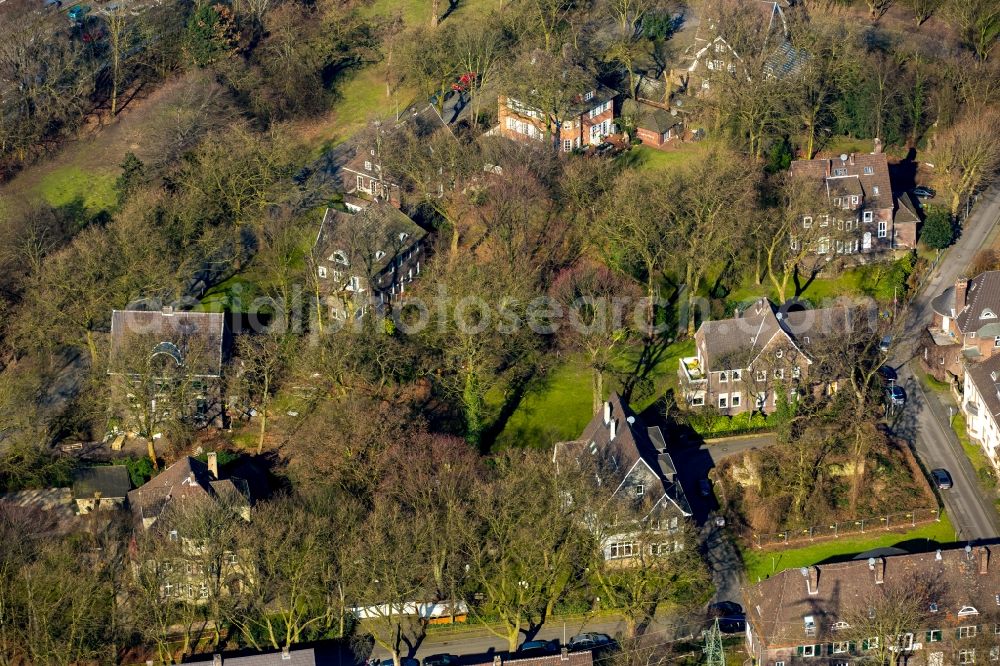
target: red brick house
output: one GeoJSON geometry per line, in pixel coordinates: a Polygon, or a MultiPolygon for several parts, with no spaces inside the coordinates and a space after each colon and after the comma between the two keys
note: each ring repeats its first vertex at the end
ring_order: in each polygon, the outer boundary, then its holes
{"type": "Polygon", "coordinates": [[[561,119],[531,105],[530,100],[519,100],[503,95],[499,96],[499,127],[501,136],[521,142],[542,142],[547,139],[554,142],[563,153],[587,146],[600,144],[606,136],[613,134],[617,131],[615,124],[615,108],[616,92],[595,82],[595,87],[579,94],[561,119]]]}
{"type": "Polygon", "coordinates": [[[970,280],[962,277],[931,301],[933,320],[926,333],[919,353],[927,370],[939,380],[944,381],[963,377],[966,363],[976,363],[990,358],[1000,352],[1000,271],[987,271],[970,280]]]}
{"type": "Polygon", "coordinates": [[[787,569],[743,589],[747,626],[745,641],[748,653],[758,666],[839,665],[880,662],[889,651],[893,659],[885,663],[943,666],[996,662],[1000,656],[1000,611],[997,594],[1000,589],[1000,568],[991,559],[991,548],[980,546],[923,553],[861,558],[850,561],[787,569]],[[882,594],[904,589],[915,589],[905,616],[913,615],[912,626],[899,627],[893,619],[879,616],[894,597],[882,594]]]}
{"type": "Polygon", "coordinates": [[[676,109],[672,112],[663,105],[642,101],[627,100],[623,103],[622,116],[630,116],[635,128],[635,134],[643,144],[658,147],[662,146],[682,136],[683,132],[683,121],[678,115],[676,109]]]}
{"type": "Polygon", "coordinates": [[[715,407],[723,414],[732,416],[749,411],[774,412],[782,395],[793,402],[803,395],[829,390],[826,380],[810,376],[814,360],[809,351],[829,336],[838,334],[851,328],[850,310],[842,307],[811,310],[785,311],[777,309],[767,299],[761,299],[729,320],[703,321],[695,335],[696,356],[681,359],[678,371],[682,396],[689,408],[715,407]]]}
{"type": "MultiPolygon", "coordinates": [[[[790,170],[791,175],[820,184],[829,199],[828,211],[803,211],[800,222],[804,235],[816,236],[815,228],[829,228],[829,236],[819,235],[812,243],[815,255],[831,258],[839,256],[858,255],[862,258],[897,249],[910,249],[916,247],[919,219],[914,210],[900,205],[893,193],[887,159],[876,142],[876,151],[868,154],[843,154],[837,157],[793,161],[790,170]]],[[[798,242],[794,235],[790,242],[798,242]]]]}

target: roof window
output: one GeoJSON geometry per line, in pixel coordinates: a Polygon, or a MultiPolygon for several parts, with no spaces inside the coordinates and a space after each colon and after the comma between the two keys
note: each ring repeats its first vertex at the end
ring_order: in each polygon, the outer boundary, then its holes
{"type": "Polygon", "coordinates": [[[958,612],[958,616],[961,617],[973,615],[978,615],[979,611],[975,607],[969,606],[963,606],[958,612]]]}

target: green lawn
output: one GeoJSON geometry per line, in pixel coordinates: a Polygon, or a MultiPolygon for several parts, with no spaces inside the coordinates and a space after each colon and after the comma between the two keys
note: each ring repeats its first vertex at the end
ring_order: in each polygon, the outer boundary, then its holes
{"type": "Polygon", "coordinates": [[[707,144],[703,143],[689,143],[674,149],[662,150],[640,145],[634,146],[620,157],[627,164],[635,168],[654,170],[663,170],[682,166],[704,154],[707,144]]]}
{"type": "MultiPolygon", "coordinates": [[[[799,298],[809,301],[817,306],[842,296],[854,296],[867,295],[882,301],[890,301],[893,297],[893,288],[888,274],[891,270],[891,266],[875,264],[871,266],[863,266],[845,270],[835,276],[827,278],[819,277],[807,283],[799,298]]],[[[764,296],[778,303],[777,293],[769,280],[765,279],[762,285],[745,284],[739,286],[729,293],[726,300],[738,303],[745,303],[764,296]]],[[[794,294],[794,283],[790,283],[786,297],[791,298],[794,294]]]]}
{"type": "Polygon", "coordinates": [[[114,185],[117,168],[98,172],[90,171],[74,166],[66,166],[47,173],[37,186],[37,194],[47,203],[53,206],[61,206],[80,199],[91,213],[109,210],[115,205],[114,185]]]}
{"type": "Polygon", "coordinates": [[[968,435],[966,422],[963,414],[959,413],[952,418],[952,427],[965,452],[977,474],[977,478],[984,491],[994,495],[996,490],[996,475],[992,465],[979,445],[971,441],[968,435]]]}
{"type": "Polygon", "coordinates": [[[928,548],[937,544],[950,543],[956,541],[956,533],[946,514],[942,512],[941,519],[905,533],[891,532],[882,532],[875,534],[861,535],[820,542],[806,547],[780,551],[744,550],[742,554],[748,581],[752,584],[784,569],[808,566],[836,559],[845,560],[856,554],[879,548],[891,547],[905,542],[926,541],[928,548]]]}
{"type": "MultiPolygon", "coordinates": [[[[575,358],[554,369],[524,396],[495,442],[495,447],[499,449],[515,446],[543,449],[550,448],[554,442],[577,438],[592,416],[592,386],[591,372],[581,358],[575,358]]],[[[694,354],[694,342],[689,340],[669,345],[658,357],[648,373],[641,389],[637,390],[631,407],[639,413],[651,405],[669,389],[676,389],[679,358],[694,354]]],[[[628,372],[635,366],[642,348],[636,347],[627,351],[616,366],[623,372],[628,372]]],[[[605,378],[605,390],[621,390],[620,382],[608,373],[605,378]]]]}

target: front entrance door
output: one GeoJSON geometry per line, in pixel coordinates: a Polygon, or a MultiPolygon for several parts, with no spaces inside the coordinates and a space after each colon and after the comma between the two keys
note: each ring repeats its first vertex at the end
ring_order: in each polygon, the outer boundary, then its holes
{"type": "Polygon", "coordinates": [[[867,251],[871,250],[872,244],[872,237],[870,232],[865,232],[863,236],[862,247],[863,251],[867,251]]]}

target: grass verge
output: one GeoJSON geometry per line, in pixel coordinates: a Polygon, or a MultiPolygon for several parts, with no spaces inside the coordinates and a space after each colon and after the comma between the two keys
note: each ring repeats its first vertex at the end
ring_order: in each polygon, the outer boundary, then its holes
{"type": "Polygon", "coordinates": [[[963,413],[958,413],[952,419],[951,425],[965,453],[976,472],[977,480],[985,492],[995,495],[996,489],[996,476],[993,467],[980,446],[972,442],[968,434],[966,421],[963,413]]]}
{"type": "Polygon", "coordinates": [[[779,551],[743,550],[742,554],[748,581],[753,584],[785,569],[796,568],[838,560],[850,560],[851,556],[871,550],[906,544],[917,548],[925,546],[931,548],[938,544],[950,543],[956,541],[956,533],[946,513],[942,512],[940,520],[916,528],[905,533],[893,532],[881,532],[873,534],[857,535],[819,542],[805,547],[779,551]]]}

